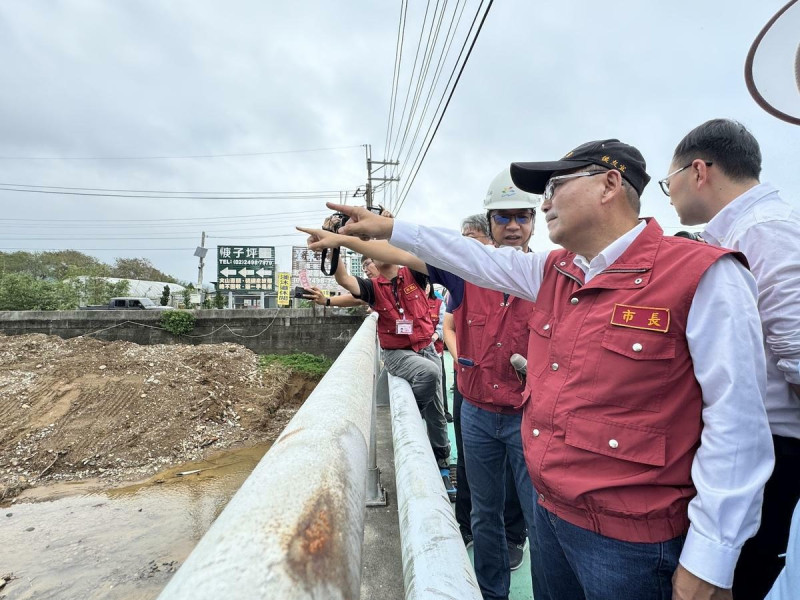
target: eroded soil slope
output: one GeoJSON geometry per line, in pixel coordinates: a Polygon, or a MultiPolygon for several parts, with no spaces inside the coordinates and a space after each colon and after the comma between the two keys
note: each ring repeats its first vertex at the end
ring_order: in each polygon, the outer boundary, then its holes
{"type": "Polygon", "coordinates": [[[205,454],[225,448],[275,439],[317,382],[279,367],[260,368],[255,353],[237,344],[142,346],[127,342],[104,342],[89,338],[63,339],[48,335],[0,336],[0,500],[12,498],[28,487],[58,481],[97,478],[111,485],[122,480],[140,479],[170,465],[202,458],[205,454]]]}

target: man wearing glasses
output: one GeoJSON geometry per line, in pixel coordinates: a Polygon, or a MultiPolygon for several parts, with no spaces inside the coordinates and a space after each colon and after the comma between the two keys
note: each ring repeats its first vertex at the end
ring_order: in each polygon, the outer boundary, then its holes
{"type": "Polygon", "coordinates": [[[670,199],[684,225],[707,224],[701,236],[707,243],[743,252],[758,286],[758,304],[762,322],[767,363],[766,408],[775,448],[775,469],[765,488],[761,525],[757,534],[744,545],[735,573],[733,591],[736,598],[763,599],[785,562],[792,511],[800,498],[800,318],[800,211],[782,199],[772,185],[760,182],[761,154],[758,142],[744,126],[732,120],[716,119],[702,124],[686,135],[676,148],[669,174],[660,182],[662,190],[670,199]]]}
{"type": "MultiPolygon", "coordinates": [[[[524,253],[467,242],[458,233],[379,218],[364,209],[334,206],[351,214],[351,221],[339,233],[383,238],[434,266],[458,274],[474,284],[529,299],[537,304],[528,323],[530,333],[522,433],[526,460],[537,494],[533,556],[550,599],[611,598],[622,600],[728,598],[740,547],[757,529],[764,485],[773,466],[772,445],[763,401],[766,375],[754,280],[734,252],[665,235],[654,219],[639,220],[639,196],[650,178],[639,150],[613,139],[584,143],[557,161],[511,164],[513,182],[524,191],[545,194],[541,208],[552,240],[565,248],[547,253],[524,253]]],[[[341,244],[341,238],[321,232],[312,249],[341,244]]]]}

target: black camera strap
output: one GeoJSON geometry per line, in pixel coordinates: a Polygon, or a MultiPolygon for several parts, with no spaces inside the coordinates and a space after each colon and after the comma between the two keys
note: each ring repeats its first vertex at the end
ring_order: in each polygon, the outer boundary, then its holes
{"type": "Polygon", "coordinates": [[[333,276],[338,268],[340,253],[340,247],[332,248],[331,258],[331,262],[330,271],[326,272],[325,264],[328,248],[323,248],[321,256],[321,260],[320,269],[324,275],[329,276],[333,276]]]}

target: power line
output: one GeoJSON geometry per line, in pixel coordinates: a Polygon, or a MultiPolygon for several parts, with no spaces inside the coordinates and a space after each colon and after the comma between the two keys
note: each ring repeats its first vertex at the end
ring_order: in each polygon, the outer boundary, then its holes
{"type": "Polygon", "coordinates": [[[389,116],[387,126],[384,156],[388,156],[390,136],[393,127],[397,98],[397,92],[400,70],[402,62],[402,52],[404,44],[405,19],[407,11],[407,0],[402,0],[401,4],[400,15],[395,53],[395,60],[390,98],[389,111],[389,116]]]}
{"type": "MultiPolygon", "coordinates": [[[[77,252],[96,251],[134,251],[139,252],[162,251],[194,251],[197,246],[189,247],[153,248],[148,247],[144,248],[40,248],[18,247],[0,247],[0,251],[5,250],[45,252],[73,251],[77,252]]],[[[277,248],[282,248],[295,247],[295,244],[268,245],[277,248]]]]}
{"type": "Polygon", "coordinates": [[[433,132],[430,137],[426,136],[428,141],[421,158],[418,162],[415,160],[416,167],[412,177],[401,192],[401,198],[398,205],[393,211],[396,216],[398,214],[418,173],[442,121],[466,66],[492,5],[494,0],[489,0],[489,2],[474,36],[469,49],[462,64],[457,77],[452,87],[446,103],[440,115],[439,119],[433,132]]]}
{"type": "MultiPolygon", "coordinates": [[[[407,162],[411,155],[415,147],[421,129],[430,106],[433,94],[438,85],[442,75],[445,62],[450,53],[455,36],[455,32],[460,24],[466,4],[466,0],[461,6],[461,11],[458,12],[458,3],[455,8],[451,20],[440,57],[434,73],[433,79],[423,106],[423,110],[418,120],[414,135],[409,145],[407,154],[402,158],[396,160],[404,167],[400,168],[400,176],[401,180],[408,165],[407,162]],[[458,13],[458,17],[456,21],[456,12],[458,13]]],[[[444,89],[446,91],[448,86],[446,85],[444,89]]],[[[448,84],[452,78],[452,73],[448,84]]],[[[437,109],[441,104],[441,99],[437,109]]],[[[455,63],[458,64],[458,58],[455,63]]]]}
{"type": "Polygon", "coordinates": [[[175,159],[199,159],[266,156],[271,155],[318,152],[357,148],[363,147],[364,144],[354,145],[305,149],[258,152],[246,153],[215,154],[195,155],[133,156],[84,156],[78,157],[56,156],[41,157],[31,156],[0,156],[0,160],[96,160],[152,160],[175,159]]]}
{"type": "Polygon", "coordinates": [[[264,191],[249,191],[245,192],[227,191],[190,191],[131,189],[100,188],[69,186],[50,186],[29,184],[7,183],[0,182],[0,186],[6,186],[24,188],[55,190],[63,190],[97,192],[145,193],[152,194],[184,194],[189,195],[194,194],[237,195],[235,194],[260,195],[290,195],[292,194],[349,193],[349,190],[326,190],[264,191]]]}
{"type": "MultiPolygon", "coordinates": [[[[82,240],[134,240],[138,241],[151,240],[157,240],[166,241],[173,240],[196,239],[196,236],[181,236],[175,237],[171,236],[151,237],[123,237],[119,236],[107,237],[101,237],[93,236],[88,238],[79,236],[39,237],[30,236],[16,237],[4,237],[5,240],[55,241],[82,240]]],[[[306,235],[301,232],[282,234],[265,233],[261,235],[257,234],[246,236],[227,236],[207,235],[206,237],[210,239],[225,239],[260,238],[267,237],[271,238],[288,237],[306,235]]]]}
{"type": "MultiPolygon", "coordinates": [[[[404,122],[408,99],[416,70],[419,53],[422,44],[422,40],[427,20],[427,16],[430,6],[430,0],[427,1],[425,12],[418,42],[408,86],[404,101],[400,119],[400,123],[404,122]]],[[[394,154],[394,145],[399,137],[399,129],[397,135],[393,144],[390,140],[388,156],[394,154]]]]}
{"type": "Polygon", "coordinates": [[[445,0],[441,13],[439,13],[439,0],[437,0],[428,33],[425,50],[423,54],[423,62],[418,79],[407,124],[399,147],[396,153],[398,156],[402,153],[408,134],[410,130],[419,105],[419,101],[429,69],[434,51],[437,44],[442,21],[446,10],[447,0],[445,0]],[[436,24],[436,31],[434,34],[434,21],[439,14],[436,24]],[[433,44],[430,43],[433,37],[433,44]]]}
{"type": "Polygon", "coordinates": [[[291,199],[295,200],[302,199],[338,199],[341,195],[337,192],[310,192],[306,193],[298,192],[289,192],[283,193],[275,192],[270,195],[224,196],[190,196],[182,195],[166,196],[154,194],[128,194],[84,192],[38,189],[17,189],[0,186],[0,190],[5,191],[54,195],[82,196],[87,197],[128,198],[159,199],[222,200],[272,200],[291,199]]]}
{"type": "Polygon", "coordinates": [[[311,213],[323,213],[328,214],[328,211],[324,210],[314,210],[290,212],[270,213],[263,213],[248,215],[240,215],[212,217],[180,218],[148,219],[112,219],[108,220],[100,219],[46,219],[42,220],[38,219],[0,218],[0,225],[5,221],[19,221],[39,223],[48,223],[53,222],[57,223],[70,222],[116,223],[114,222],[127,223],[149,223],[154,222],[159,223],[163,221],[204,221],[220,219],[234,219],[239,218],[262,217],[296,215],[311,213]]]}

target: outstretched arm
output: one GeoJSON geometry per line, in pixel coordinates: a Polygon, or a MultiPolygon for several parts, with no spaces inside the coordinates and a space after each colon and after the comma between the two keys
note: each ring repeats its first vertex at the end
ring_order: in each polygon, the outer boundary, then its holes
{"type": "MultiPolygon", "coordinates": [[[[363,255],[385,263],[407,266],[413,270],[423,273],[427,273],[427,268],[425,263],[412,254],[391,245],[387,242],[382,240],[364,240],[351,236],[334,233],[326,230],[297,227],[298,230],[309,234],[308,246],[311,250],[320,251],[325,248],[346,247],[363,255]]],[[[337,278],[337,282],[350,291],[341,281],[337,278]]],[[[337,277],[341,269],[337,269],[337,277]]]]}
{"type": "Polygon", "coordinates": [[[350,294],[346,294],[328,297],[323,294],[322,290],[316,287],[305,288],[304,298],[308,299],[319,305],[325,305],[339,307],[349,307],[362,305],[366,304],[350,294]]]}

